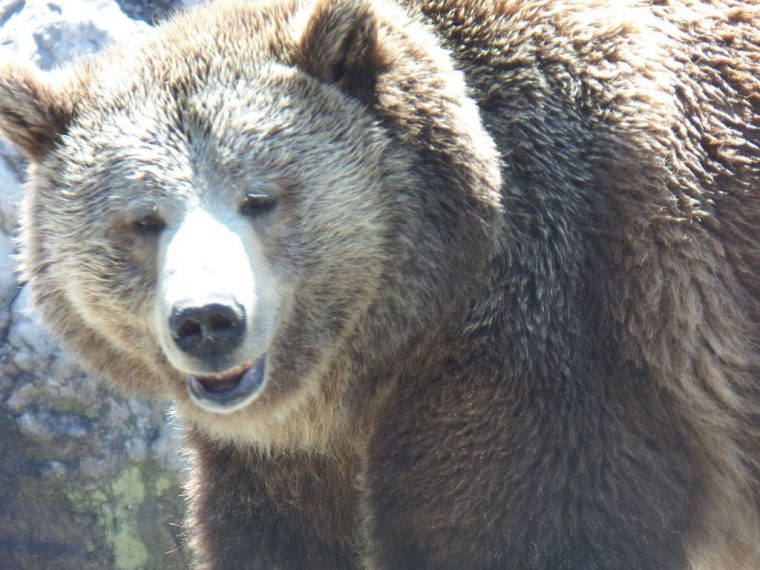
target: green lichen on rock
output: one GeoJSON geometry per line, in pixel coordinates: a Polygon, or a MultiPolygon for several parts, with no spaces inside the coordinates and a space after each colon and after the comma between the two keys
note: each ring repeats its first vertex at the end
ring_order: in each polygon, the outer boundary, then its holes
{"type": "Polygon", "coordinates": [[[107,501],[102,504],[103,519],[107,538],[113,549],[115,567],[119,570],[137,570],[146,566],[148,562],[148,552],[139,532],[135,516],[143,502],[145,497],[145,488],[140,474],[136,467],[129,467],[117,479],[113,480],[110,486],[112,501],[107,501]]]}
{"type": "MultiPolygon", "coordinates": [[[[191,558],[180,537],[184,507],[175,473],[166,469],[160,461],[125,462],[123,468],[112,475],[103,475],[105,467],[89,470],[70,460],[51,461],[53,444],[25,436],[14,419],[0,413],[0,480],[4,482],[0,489],[0,569],[5,570],[104,570],[185,570],[191,566],[191,558]]],[[[61,456],[74,455],[78,447],[69,448],[66,440],[58,439],[54,448],[61,456]]],[[[114,457],[110,459],[118,465],[119,459],[114,457]]]]}
{"type": "Polygon", "coordinates": [[[186,568],[187,560],[177,537],[172,532],[181,520],[182,506],[179,497],[178,484],[156,469],[143,469],[131,465],[110,481],[106,481],[101,488],[88,492],[73,489],[70,493],[71,500],[82,508],[96,513],[101,538],[87,544],[90,555],[104,560],[108,558],[114,570],[157,570],[186,568]],[[156,526],[158,521],[163,521],[163,525],[156,526]]]}
{"type": "Polygon", "coordinates": [[[163,495],[167,493],[172,488],[176,487],[176,483],[164,475],[159,473],[153,480],[153,488],[154,494],[159,495],[163,495]]]}

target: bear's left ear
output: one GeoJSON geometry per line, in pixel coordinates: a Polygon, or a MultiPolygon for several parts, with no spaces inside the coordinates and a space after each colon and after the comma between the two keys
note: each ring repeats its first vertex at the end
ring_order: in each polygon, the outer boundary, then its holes
{"type": "Polygon", "coordinates": [[[48,84],[42,72],[13,62],[0,62],[0,132],[30,159],[39,162],[53,146],[56,141],[65,131],[73,115],[71,100],[48,84]]]}
{"type": "Polygon", "coordinates": [[[366,102],[372,98],[378,74],[381,70],[382,64],[378,43],[378,21],[372,5],[368,0],[319,0],[308,17],[304,30],[300,36],[295,55],[295,63],[305,71],[324,82],[338,85],[342,90],[366,102]]]}

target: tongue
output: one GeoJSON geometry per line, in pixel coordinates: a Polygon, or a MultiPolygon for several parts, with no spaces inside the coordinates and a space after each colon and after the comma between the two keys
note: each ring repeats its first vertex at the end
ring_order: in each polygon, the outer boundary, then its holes
{"type": "Polygon", "coordinates": [[[220,379],[204,378],[198,376],[198,380],[208,392],[217,394],[222,393],[236,387],[242,379],[243,373],[230,378],[220,379]]]}

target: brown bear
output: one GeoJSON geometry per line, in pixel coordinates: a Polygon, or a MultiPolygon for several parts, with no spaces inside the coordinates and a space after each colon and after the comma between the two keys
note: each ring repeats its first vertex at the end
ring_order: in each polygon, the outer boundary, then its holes
{"type": "Polygon", "coordinates": [[[760,567],[760,29],[759,6],[739,1],[493,0],[277,0],[219,2],[176,17],[141,39],[49,75],[11,61],[0,68],[0,124],[5,135],[32,159],[22,219],[23,271],[46,324],[93,370],[133,393],[171,396],[185,422],[193,451],[193,475],[188,487],[193,538],[203,568],[548,569],[755,569],[760,567]]]}

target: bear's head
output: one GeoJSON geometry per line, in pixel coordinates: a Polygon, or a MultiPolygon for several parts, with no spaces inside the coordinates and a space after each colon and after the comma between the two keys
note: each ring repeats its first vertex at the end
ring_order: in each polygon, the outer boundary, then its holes
{"type": "Polygon", "coordinates": [[[381,380],[393,355],[436,324],[457,305],[494,244],[494,225],[499,221],[499,160],[461,77],[429,31],[400,10],[378,2],[329,0],[313,2],[222,2],[181,16],[131,45],[117,47],[69,69],[47,74],[11,62],[0,66],[0,129],[31,160],[22,218],[22,272],[45,321],[92,370],[131,391],[169,395],[187,419],[221,437],[266,439],[268,432],[299,437],[299,416],[335,417],[363,375],[381,380]]]}

